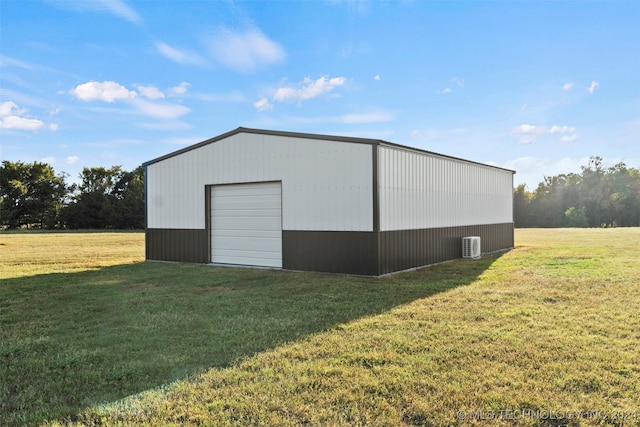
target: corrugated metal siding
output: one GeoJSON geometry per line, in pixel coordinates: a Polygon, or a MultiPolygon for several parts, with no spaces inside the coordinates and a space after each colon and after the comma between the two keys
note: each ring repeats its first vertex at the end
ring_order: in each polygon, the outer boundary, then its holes
{"type": "Polygon", "coordinates": [[[372,201],[373,197],[372,180],[372,146],[367,144],[356,144],[336,141],[240,133],[227,138],[157,162],[147,166],[148,228],[205,229],[205,199],[203,189],[205,185],[268,181],[282,181],[283,217],[283,229],[298,230],[372,231],[372,201]]]}
{"type": "Polygon", "coordinates": [[[373,232],[315,231],[283,231],[283,268],[291,270],[313,271],[367,275],[377,275],[378,266],[377,233],[373,232]]]}
{"type": "MultiPolygon", "coordinates": [[[[481,237],[483,253],[491,252],[514,247],[513,232],[513,223],[480,225],[417,230],[406,230],[381,232],[379,240],[375,232],[330,232],[308,231],[283,231],[283,269],[317,271],[369,275],[379,275],[461,258],[462,254],[461,241],[463,236],[476,235],[481,237]]],[[[154,229],[146,229],[146,259],[155,260],[202,263],[209,263],[208,235],[206,230],[154,229]]]]}
{"type": "Polygon", "coordinates": [[[391,147],[380,146],[378,156],[378,176],[381,231],[435,228],[480,224],[508,223],[513,221],[513,177],[511,172],[491,167],[449,158],[391,147]]]}
{"type": "Polygon", "coordinates": [[[514,227],[512,222],[504,224],[496,224],[450,227],[427,229],[388,231],[380,233],[379,250],[379,274],[384,274],[461,258],[462,254],[462,236],[481,236],[482,253],[487,253],[507,249],[514,247],[513,233],[514,227]]]}
{"type": "Polygon", "coordinates": [[[209,259],[208,234],[206,230],[180,229],[157,229],[147,228],[145,234],[145,244],[146,260],[153,260],[199,263],[207,263],[211,261],[209,259]]]}

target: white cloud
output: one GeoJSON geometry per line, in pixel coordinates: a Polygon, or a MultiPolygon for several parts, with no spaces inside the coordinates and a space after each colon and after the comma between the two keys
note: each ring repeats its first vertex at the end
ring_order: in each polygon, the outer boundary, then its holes
{"type": "MultiPolygon", "coordinates": [[[[464,80],[460,78],[456,77],[452,77],[449,81],[449,82],[455,84],[456,88],[462,89],[464,86],[464,80]]],[[[447,86],[438,93],[447,94],[452,93],[452,90],[453,91],[451,86],[447,86]]]]}
{"type": "Polygon", "coordinates": [[[567,83],[565,83],[562,87],[563,90],[566,91],[571,90],[573,87],[573,83],[569,82],[567,83]]]}
{"type": "Polygon", "coordinates": [[[50,164],[52,164],[56,162],[56,158],[54,157],[45,157],[41,159],[40,162],[50,164]]]}
{"type": "Polygon", "coordinates": [[[522,157],[508,161],[502,166],[509,169],[516,170],[518,174],[525,173],[533,172],[537,172],[546,167],[550,161],[549,159],[542,159],[529,156],[525,156],[527,157],[522,157]]]}
{"type": "Polygon", "coordinates": [[[58,130],[59,126],[58,124],[50,123],[48,126],[50,130],[55,132],[56,131],[58,130]]]}
{"type": "Polygon", "coordinates": [[[530,144],[536,141],[536,136],[531,134],[526,134],[521,136],[520,135],[519,142],[522,144],[530,144]]]}
{"type": "Polygon", "coordinates": [[[274,106],[270,103],[268,99],[263,97],[258,101],[253,104],[255,108],[259,111],[265,111],[272,110],[274,106]]]}
{"type": "Polygon", "coordinates": [[[0,67],[9,67],[13,66],[24,69],[29,70],[37,70],[38,66],[6,56],[0,54],[0,67]]]}
{"type": "Polygon", "coordinates": [[[542,134],[546,131],[544,127],[536,126],[535,125],[523,124],[524,125],[520,125],[513,130],[513,133],[520,134],[542,134]]]}
{"type": "Polygon", "coordinates": [[[13,113],[20,114],[17,112],[12,111],[18,108],[18,106],[12,101],[7,101],[0,104],[0,117],[4,117],[9,115],[13,113]]]}
{"type": "Polygon", "coordinates": [[[374,80],[379,81],[381,79],[379,74],[378,74],[374,76],[374,80]]]}
{"type": "Polygon", "coordinates": [[[581,171],[580,166],[584,165],[588,163],[588,157],[578,158],[566,157],[559,159],[547,158],[543,158],[527,156],[507,161],[500,166],[516,171],[515,180],[515,184],[526,183],[531,191],[535,189],[538,184],[543,181],[545,176],[555,176],[559,174],[577,173],[581,171]]]}
{"type": "Polygon", "coordinates": [[[74,164],[78,162],[79,158],[78,156],[69,156],[65,158],[65,163],[70,165],[74,164]]]}
{"type": "MultiPolygon", "coordinates": [[[[538,126],[527,124],[522,124],[513,129],[511,133],[515,135],[519,135],[519,139],[520,143],[525,144],[533,143],[539,135],[554,134],[564,134],[576,132],[576,127],[553,125],[550,129],[543,126],[538,126]]],[[[578,135],[572,135],[561,138],[561,141],[566,142],[570,142],[576,140],[578,135]]]]}
{"type": "Polygon", "coordinates": [[[150,86],[146,86],[138,85],[137,88],[138,92],[140,95],[152,100],[165,98],[165,97],[164,93],[157,88],[158,87],[150,86]]]}
{"type": "Polygon", "coordinates": [[[551,134],[560,133],[565,134],[563,133],[568,133],[575,132],[576,128],[575,127],[565,126],[561,126],[553,125],[549,130],[550,135],[551,134]]]}
{"type": "Polygon", "coordinates": [[[136,23],[140,22],[140,17],[136,11],[127,5],[124,1],[120,0],[95,0],[96,8],[101,8],[114,14],[126,20],[131,22],[136,23]]]}
{"type": "Polygon", "coordinates": [[[595,81],[592,81],[590,86],[587,90],[590,94],[594,94],[593,93],[597,86],[599,86],[599,83],[595,81]]]}
{"type": "Polygon", "coordinates": [[[573,135],[569,135],[563,136],[560,140],[561,142],[565,142],[568,143],[573,142],[578,139],[579,136],[575,134],[571,134],[573,135]]]}
{"type": "Polygon", "coordinates": [[[176,119],[185,115],[192,111],[187,107],[182,105],[165,102],[152,102],[139,98],[132,103],[138,111],[138,112],[144,115],[160,119],[176,119]]]}
{"type": "Polygon", "coordinates": [[[287,101],[296,101],[300,102],[306,100],[325,94],[332,92],[336,88],[343,85],[346,81],[346,77],[340,77],[328,78],[323,76],[314,81],[310,77],[306,77],[298,87],[281,87],[277,89],[273,96],[273,99],[280,102],[287,101]]]}
{"type": "MultiPolygon", "coordinates": [[[[138,96],[138,92],[130,90],[116,82],[111,81],[99,82],[92,81],[87,83],[79,85],[74,89],[69,92],[79,99],[86,101],[102,101],[112,103],[116,101],[123,101],[135,109],[137,113],[157,119],[170,120],[176,119],[183,116],[191,111],[188,107],[178,104],[163,101],[164,95],[160,90],[153,86],[138,86],[138,90],[142,96],[138,96]]],[[[170,96],[184,94],[187,90],[189,83],[183,82],[178,86],[170,89],[170,96]]],[[[130,112],[126,109],[122,109],[123,115],[130,112]]],[[[110,112],[116,111],[113,109],[106,110],[110,112]]]]}
{"type": "Polygon", "coordinates": [[[112,103],[119,99],[134,99],[138,94],[134,91],[130,91],[123,86],[113,81],[105,81],[103,82],[91,81],[80,85],[70,91],[70,93],[80,100],[87,101],[92,101],[97,100],[112,103]]]}
{"type": "Polygon", "coordinates": [[[212,56],[220,63],[234,70],[242,72],[252,72],[267,65],[275,64],[283,61],[286,56],[285,52],[281,45],[268,38],[261,30],[256,27],[250,27],[244,30],[238,31],[234,31],[225,27],[220,27],[215,35],[208,37],[205,42],[212,56]]]}
{"type": "Polygon", "coordinates": [[[181,82],[178,86],[172,87],[170,90],[169,96],[180,96],[185,94],[190,86],[190,84],[186,82],[181,82]]]}
{"type": "Polygon", "coordinates": [[[464,79],[458,78],[459,77],[454,77],[450,79],[451,82],[456,84],[457,87],[462,88],[464,87],[464,79]]]}
{"type": "Polygon", "coordinates": [[[45,125],[43,121],[36,119],[25,117],[26,113],[25,109],[19,109],[17,104],[12,101],[7,101],[0,104],[0,129],[22,130],[35,131],[40,129],[45,125]]]}
{"type": "Polygon", "coordinates": [[[161,54],[171,60],[177,63],[182,64],[205,65],[205,60],[201,56],[195,53],[188,51],[178,49],[171,46],[165,43],[157,42],[156,47],[161,54]]]}
{"type": "Polygon", "coordinates": [[[90,1],[84,0],[48,0],[48,2],[65,9],[82,12],[86,11],[95,12],[106,12],[111,13],[121,18],[133,23],[140,23],[141,21],[139,14],[122,0],[94,0],[90,1]]]}
{"type": "Polygon", "coordinates": [[[539,134],[545,133],[539,127],[532,125],[527,124],[523,124],[513,129],[512,132],[514,134],[519,135],[519,142],[522,144],[528,144],[533,143],[536,139],[539,134]]]}

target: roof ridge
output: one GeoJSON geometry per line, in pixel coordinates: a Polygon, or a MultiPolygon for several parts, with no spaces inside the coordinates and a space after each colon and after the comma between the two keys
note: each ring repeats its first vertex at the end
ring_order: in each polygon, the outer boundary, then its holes
{"type": "Polygon", "coordinates": [[[382,145],[450,159],[467,163],[471,163],[487,167],[509,171],[515,174],[514,170],[466,159],[430,151],[387,141],[380,139],[323,134],[286,131],[251,128],[239,126],[235,129],[192,145],[183,148],[143,163],[142,166],[147,166],[181,154],[241,133],[247,133],[287,137],[313,139],[341,142],[376,145],[382,145]]]}

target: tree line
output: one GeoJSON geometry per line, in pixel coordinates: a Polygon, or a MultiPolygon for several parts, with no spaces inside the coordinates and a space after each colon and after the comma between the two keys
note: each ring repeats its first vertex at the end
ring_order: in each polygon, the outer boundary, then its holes
{"type": "MultiPolygon", "coordinates": [[[[38,228],[45,229],[144,229],[145,211],[143,167],[139,167],[132,171],[125,171],[120,166],[83,168],[79,183],[68,184],[69,174],[56,174],[52,166],[39,162],[30,163],[3,161],[0,170],[0,229],[38,228]]],[[[629,168],[622,162],[605,169],[601,157],[592,157],[586,166],[581,166],[581,173],[562,174],[545,178],[534,191],[528,191],[524,183],[514,188],[514,219],[516,227],[595,227],[640,226],[640,170],[629,168]]]]}
{"type": "Polygon", "coordinates": [[[84,168],[79,177],[79,183],[69,183],[69,175],[65,173],[56,174],[52,166],[41,162],[30,163],[3,161],[0,170],[0,229],[38,228],[43,229],[139,229],[144,228],[145,213],[144,200],[144,168],[139,167],[132,171],[125,171],[119,165],[110,168],[98,167],[84,168]]]}
{"type": "Polygon", "coordinates": [[[591,157],[587,165],[581,167],[581,173],[562,174],[545,178],[533,192],[529,192],[524,184],[517,186],[514,191],[514,219],[516,227],[613,227],[640,226],[640,170],[633,168],[629,168],[622,162],[605,169],[602,157],[591,157]]]}

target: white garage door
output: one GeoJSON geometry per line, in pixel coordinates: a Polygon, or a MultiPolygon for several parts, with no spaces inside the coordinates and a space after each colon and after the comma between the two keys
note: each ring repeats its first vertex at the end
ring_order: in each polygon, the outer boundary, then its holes
{"type": "Polygon", "coordinates": [[[282,226],[281,203],[281,182],[276,182],[263,183],[241,184],[213,186],[211,190],[211,244],[212,262],[216,263],[250,265],[282,268],[282,226]]]}

